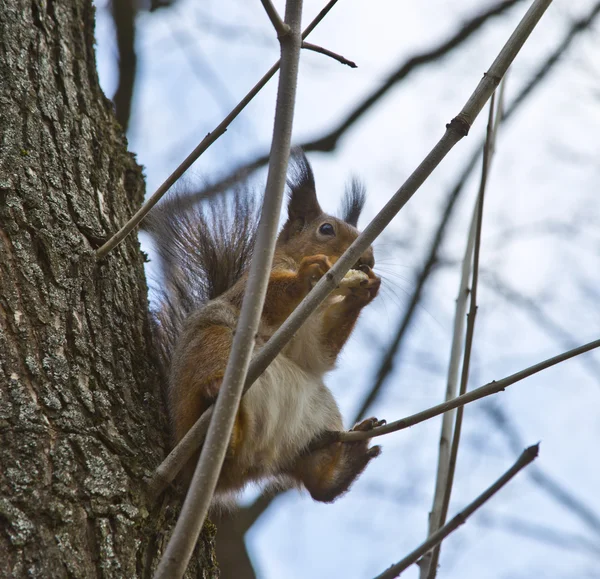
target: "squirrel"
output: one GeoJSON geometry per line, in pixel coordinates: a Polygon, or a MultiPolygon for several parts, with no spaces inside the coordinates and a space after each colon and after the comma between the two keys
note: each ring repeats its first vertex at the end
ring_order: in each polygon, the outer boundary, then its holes
{"type": "MultiPolygon", "coordinates": [[[[381,453],[380,446],[369,446],[369,440],[333,443],[314,451],[310,446],[330,431],[344,430],[340,411],[331,392],[324,384],[324,375],[332,369],[362,310],[377,296],[381,280],[374,272],[374,251],[369,247],[335,291],[320,306],[242,398],[216,491],[216,500],[230,496],[251,481],[269,481],[285,487],[304,486],[315,501],[331,502],[346,492],[372,459],[381,453]]],[[[155,317],[155,327],[163,364],[168,366],[168,407],[175,443],[179,442],[207,408],[216,400],[226,367],[243,298],[258,221],[257,203],[247,191],[237,191],[232,204],[222,197],[197,208],[168,210],[178,203],[175,197],[154,209],[147,227],[163,265],[164,283],[155,317]]],[[[342,220],[324,213],[318,202],[313,172],[303,152],[296,151],[290,159],[288,217],[278,236],[255,347],[255,354],[357,237],[357,222],[365,201],[365,190],[354,180],[344,199],[342,220]]],[[[354,426],[354,430],[367,431],[385,422],[371,417],[354,426]]],[[[185,469],[188,484],[198,456],[185,469]]]]}

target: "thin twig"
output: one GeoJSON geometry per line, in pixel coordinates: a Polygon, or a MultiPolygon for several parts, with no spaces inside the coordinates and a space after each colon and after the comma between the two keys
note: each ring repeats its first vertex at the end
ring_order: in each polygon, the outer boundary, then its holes
{"type": "MultiPolygon", "coordinates": [[[[218,138],[224,134],[231,123],[245,108],[275,74],[281,65],[279,59],[212,132],[208,133],[197,146],[147,200],[143,205],[127,222],[122,228],[98,249],[96,253],[97,258],[101,259],[135,229],[148,213],[173,185],[191,166],[218,138]]],[[[308,36],[339,0],[330,0],[303,32],[302,39],[308,36]]]]}
{"type": "Polygon", "coordinates": [[[525,449],[513,466],[492,485],[450,521],[430,537],[416,549],[399,562],[389,568],[374,579],[392,579],[398,576],[411,565],[418,561],[421,556],[440,543],[467,520],[471,515],[483,505],[502,488],[524,468],[537,458],[539,450],[539,443],[525,449]]]}
{"type": "MultiPolygon", "coordinates": [[[[311,314],[340,282],[346,273],[404,206],[458,141],[468,134],[470,127],[510,65],[518,52],[552,0],[536,0],[529,9],[461,111],[446,127],[446,132],[426,157],[389,201],[328,272],[321,279],[252,360],[244,388],[244,393],[265,370],[311,314]]],[[[210,408],[198,421],[179,444],[185,443],[187,460],[202,443],[209,418],[204,418],[210,408]]],[[[155,493],[160,486],[159,478],[163,482],[174,477],[184,464],[170,460],[170,455],[159,467],[160,474],[154,477],[150,483],[151,492],[155,493]]],[[[185,454],[176,449],[180,458],[185,454]]]]}
{"type": "Polygon", "coordinates": [[[355,62],[351,61],[340,55],[336,53],[317,45],[306,42],[302,42],[302,48],[322,54],[330,57],[339,62],[352,68],[358,68],[355,62]]]}
{"type": "MultiPolygon", "coordinates": [[[[469,290],[468,286],[477,229],[478,201],[478,196],[469,229],[464,257],[462,262],[461,275],[455,308],[453,332],[445,396],[446,401],[454,399],[457,395],[460,361],[462,350],[465,320],[469,290]]],[[[451,411],[443,415],[440,436],[436,476],[436,481],[432,508],[429,514],[428,527],[428,537],[440,527],[440,515],[443,502],[445,483],[447,479],[453,423],[455,412],[451,411]]],[[[420,574],[422,578],[427,576],[428,560],[426,555],[420,565],[420,574]]]]}
{"type": "Polygon", "coordinates": [[[229,358],[204,445],[177,523],[155,575],[156,579],[182,578],[192,553],[210,505],[229,443],[258,329],[269,279],[284,191],[291,140],[300,53],[302,0],[286,0],[285,21],[290,31],[280,38],[281,50],[281,64],[268,176],[256,244],[252,259],[246,288],[229,358]]]}
{"type": "Polygon", "coordinates": [[[369,431],[329,432],[327,443],[339,441],[354,442],[384,435],[408,428],[451,410],[504,390],[508,387],[541,371],[579,355],[600,347],[600,339],[598,339],[543,361],[497,381],[493,381],[485,385],[470,391],[449,401],[447,401],[407,417],[387,424],[369,431]]]}
{"type": "Polygon", "coordinates": [[[270,0],[261,0],[264,8],[270,20],[274,27],[277,34],[278,39],[280,39],[291,31],[288,25],[282,21],[276,9],[270,0]]]}
{"type": "MultiPolygon", "coordinates": [[[[467,327],[461,376],[460,395],[465,395],[467,388],[477,309],[477,297],[483,209],[486,185],[492,157],[497,126],[494,122],[495,95],[491,95],[486,138],[483,155],[481,178],[474,214],[476,225],[474,251],[465,256],[467,261],[473,262],[473,270],[470,297],[470,310],[467,316],[467,327]]],[[[436,481],[442,488],[441,497],[432,510],[432,515],[430,519],[430,534],[445,524],[447,515],[454,477],[462,427],[464,406],[457,408],[452,438],[452,443],[449,456],[447,460],[447,467],[444,479],[436,481]]],[[[433,551],[429,565],[421,564],[421,571],[427,574],[428,579],[434,579],[437,572],[441,545],[438,545],[433,551]]],[[[502,92],[505,85],[504,78],[500,90],[502,92]]],[[[499,109],[501,101],[499,97],[499,109]]],[[[444,418],[450,415],[445,414],[444,418]]]]}

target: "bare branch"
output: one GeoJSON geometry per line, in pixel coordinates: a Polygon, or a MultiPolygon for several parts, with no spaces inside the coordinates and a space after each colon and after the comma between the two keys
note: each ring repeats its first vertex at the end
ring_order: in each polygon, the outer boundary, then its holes
{"type": "Polygon", "coordinates": [[[307,151],[330,151],[334,149],[345,132],[352,126],[400,81],[422,65],[435,61],[446,55],[459,46],[472,36],[488,21],[492,18],[500,15],[517,4],[518,0],[506,0],[493,5],[487,10],[479,14],[466,23],[449,38],[430,50],[414,56],[410,58],[387,78],[384,83],[376,89],[352,111],[345,118],[337,127],[326,135],[316,140],[307,143],[302,147],[307,151]]]}
{"type": "Polygon", "coordinates": [[[155,575],[156,579],[178,578],[183,576],[205,519],[214,493],[231,436],[258,330],[271,269],[286,178],[291,139],[295,102],[301,41],[301,26],[302,0],[287,0],[285,20],[289,30],[280,40],[281,48],[281,64],[268,176],[256,244],[251,263],[246,288],[229,358],[204,445],[176,526],[155,575]]]}
{"type": "Polygon", "coordinates": [[[464,405],[504,390],[511,385],[544,370],[571,358],[600,347],[600,339],[598,339],[543,361],[502,379],[491,382],[455,398],[405,418],[387,424],[369,431],[330,432],[327,443],[338,441],[359,441],[391,433],[407,428],[464,405]]]}
{"type": "Polygon", "coordinates": [[[276,9],[270,0],[261,0],[264,8],[270,20],[274,27],[277,34],[278,39],[280,39],[284,36],[290,32],[290,27],[285,23],[281,19],[276,9]]]}
{"type": "MultiPolygon", "coordinates": [[[[471,267],[477,229],[477,221],[479,202],[478,195],[470,226],[463,260],[458,294],[456,300],[452,340],[445,397],[446,401],[454,399],[457,395],[459,372],[459,367],[463,344],[464,327],[469,291],[468,284],[471,271],[471,267]]],[[[429,514],[428,529],[428,535],[431,536],[444,522],[440,523],[444,495],[445,483],[448,478],[450,448],[453,428],[454,410],[444,414],[441,427],[438,456],[435,488],[432,508],[429,514]]],[[[429,569],[428,559],[426,555],[420,565],[420,577],[426,577],[429,569]]]]}
{"type": "Polygon", "coordinates": [[[537,458],[539,450],[539,445],[534,445],[526,448],[513,466],[492,485],[450,521],[430,537],[416,549],[400,561],[379,575],[374,579],[392,579],[398,576],[411,565],[418,561],[421,556],[440,543],[461,525],[465,523],[467,519],[501,489],[524,468],[537,458]]]}
{"type": "MultiPolygon", "coordinates": [[[[277,61],[258,82],[214,130],[206,135],[200,143],[147,200],[144,204],[123,227],[97,250],[96,254],[98,259],[102,258],[134,230],[156,204],[173,185],[191,166],[218,138],[224,134],[231,123],[245,108],[275,74],[279,68],[281,61],[277,61]]],[[[302,39],[308,36],[339,0],[331,0],[327,4],[308,26],[302,35],[302,39]]]]}
{"type": "MultiPolygon", "coordinates": [[[[465,262],[470,264],[472,259],[473,265],[472,285],[470,295],[470,310],[467,316],[467,328],[461,376],[460,395],[466,394],[467,389],[477,307],[477,298],[480,250],[483,215],[483,208],[487,178],[491,163],[492,152],[495,147],[494,141],[498,125],[494,120],[495,94],[490,101],[486,140],[484,147],[480,186],[474,213],[475,232],[474,237],[474,247],[472,253],[468,251],[465,256],[465,262]]],[[[447,515],[454,477],[462,427],[464,406],[457,408],[449,456],[442,452],[442,444],[440,450],[438,473],[439,478],[436,482],[436,493],[429,523],[429,535],[445,524],[447,515]],[[443,461],[447,468],[439,468],[443,461]]],[[[434,579],[436,575],[441,545],[434,549],[429,565],[423,563],[420,568],[422,573],[426,573],[429,579],[434,579]]],[[[501,83],[500,91],[503,95],[506,76],[501,83]]],[[[451,415],[448,413],[444,415],[444,422],[448,422],[451,415]]],[[[502,108],[502,98],[499,98],[498,110],[502,108]]],[[[442,435],[446,434],[442,427],[442,435]]]]}
{"type": "MultiPolygon", "coordinates": [[[[311,314],[339,283],[345,274],[385,228],[408,201],[457,142],[467,135],[470,127],[492,93],[521,47],[549,5],[552,0],[536,0],[521,21],[461,111],[446,127],[445,133],[431,151],[390,200],[333,266],[321,279],[252,360],[244,388],[244,393],[263,372],[311,314]]],[[[188,433],[186,445],[192,447],[190,440],[193,435],[204,435],[208,418],[204,418],[206,412],[192,428],[194,434],[188,433]]],[[[177,474],[170,469],[166,472],[162,464],[159,468],[163,481],[177,474]]],[[[192,452],[202,444],[203,439],[198,437],[192,452]]],[[[150,485],[153,490],[158,487],[152,478],[150,485]]],[[[174,464],[168,456],[166,460],[175,468],[174,464]]],[[[177,464],[177,473],[183,464],[177,464]]]]}
{"type": "Polygon", "coordinates": [[[339,62],[352,68],[357,68],[357,65],[353,62],[340,55],[322,47],[308,42],[302,42],[302,48],[316,52],[330,57],[339,62]]]}
{"type": "Polygon", "coordinates": [[[137,58],[135,47],[135,19],[137,8],[136,0],[113,0],[112,9],[118,48],[118,59],[119,81],[117,89],[113,97],[116,116],[125,134],[127,132],[130,116],[132,99],[136,74],[137,58]]]}

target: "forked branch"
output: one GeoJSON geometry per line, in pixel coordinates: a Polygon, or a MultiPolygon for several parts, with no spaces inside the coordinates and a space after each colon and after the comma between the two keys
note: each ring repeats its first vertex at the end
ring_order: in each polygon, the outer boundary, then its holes
{"type": "Polygon", "coordinates": [[[287,24],[283,22],[278,13],[276,9],[270,0],[261,0],[264,8],[268,16],[276,31],[278,39],[280,39],[284,36],[290,32],[290,28],[287,24]]]}

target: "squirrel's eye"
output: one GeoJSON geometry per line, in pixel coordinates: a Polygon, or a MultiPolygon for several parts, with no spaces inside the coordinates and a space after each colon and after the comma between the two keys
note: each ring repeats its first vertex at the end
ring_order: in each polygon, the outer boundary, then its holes
{"type": "Polygon", "coordinates": [[[333,236],[335,235],[335,231],[333,225],[329,223],[323,223],[319,228],[319,232],[323,235],[333,236]]]}

